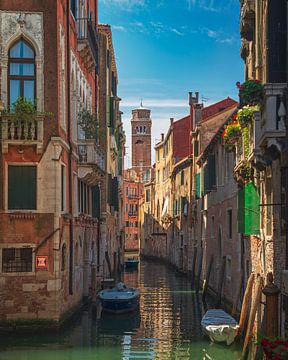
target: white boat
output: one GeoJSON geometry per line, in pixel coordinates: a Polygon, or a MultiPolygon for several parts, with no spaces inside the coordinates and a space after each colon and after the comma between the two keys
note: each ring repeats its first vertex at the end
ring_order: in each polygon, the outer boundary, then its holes
{"type": "Polygon", "coordinates": [[[211,341],[216,342],[224,342],[228,345],[232,344],[235,338],[238,334],[239,326],[236,320],[231,316],[224,311],[220,309],[209,309],[205,314],[201,321],[201,325],[205,333],[210,337],[211,341]]]}

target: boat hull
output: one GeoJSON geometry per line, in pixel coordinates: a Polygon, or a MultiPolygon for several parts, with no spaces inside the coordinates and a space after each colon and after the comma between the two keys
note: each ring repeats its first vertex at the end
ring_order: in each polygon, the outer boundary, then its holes
{"type": "Polygon", "coordinates": [[[135,310],[139,307],[139,303],[140,295],[137,296],[131,299],[120,300],[114,300],[100,299],[103,311],[105,312],[117,314],[125,313],[130,312],[135,310]]]}
{"type": "Polygon", "coordinates": [[[125,268],[128,269],[137,269],[139,264],[139,261],[137,260],[129,261],[129,260],[125,262],[125,268]]]}
{"type": "Polygon", "coordinates": [[[233,343],[237,335],[238,335],[239,327],[238,323],[228,314],[222,310],[217,309],[213,309],[207,311],[202,320],[201,323],[203,331],[208,335],[211,341],[221,343],[226,342],[227,346],[233,343]]]}

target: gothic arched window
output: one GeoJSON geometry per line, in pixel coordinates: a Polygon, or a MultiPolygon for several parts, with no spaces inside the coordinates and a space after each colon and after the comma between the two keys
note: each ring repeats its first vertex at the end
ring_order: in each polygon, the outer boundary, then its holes
{"type": "Polygon", "coordinates": [[[8,85],[9,97],[8,102],[10,107],[19,97],[26,98],[34,103],[36,95],[36,78],[35,55],[35,51],[25,40],[21,39],[13,45],[9,50],[8,73],[8,85]]]}

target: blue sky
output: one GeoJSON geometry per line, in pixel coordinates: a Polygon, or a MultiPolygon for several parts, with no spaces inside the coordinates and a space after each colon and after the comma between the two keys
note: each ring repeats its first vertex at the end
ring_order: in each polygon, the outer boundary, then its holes
{"type": "Polygon", "coordinates": [[[160,137],[161,132],[166,132],[169,126],[170,117],[178,119],[188,114],[188,91],[199,91],[205,106],[229,96],[237,99],[237,90],[235,83],[243,80],[243,64],[239,52],[240,46],[239,23],[239,0],[99,0],[99,22],[111,24],[119,79],[119,95],[122,99],[121,109],[124,113],[123,118],[127,139],[127,155],[126,165],[130,164],[130,138],[131,134],[130,129],[131,110],[139,106],[141,98],[145,107],[151,108],[153,121],[152,144],[160,137]]]}

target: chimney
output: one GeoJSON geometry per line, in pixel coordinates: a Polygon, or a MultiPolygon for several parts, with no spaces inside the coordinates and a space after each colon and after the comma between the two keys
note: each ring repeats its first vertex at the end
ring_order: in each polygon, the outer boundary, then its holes
{"type": "Polygon", "coordinates": [[[174,121],[174,118],[170,118],[170,125],[172,125],[174,121]]]}
{"type": "Polygon", "coordinates": [[[192,97],[193,93],[191,92],[190,91],[188,96],[189,102],[190,107],[193,103],[192,100],[192,97]]]}
{"type": "Polygon", "coordinates": [[[164,140],[164,133],[161,133],[161,142],[165,141],[164,140]]]}

